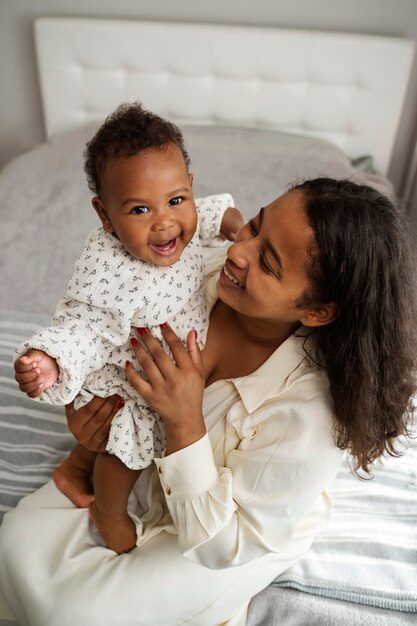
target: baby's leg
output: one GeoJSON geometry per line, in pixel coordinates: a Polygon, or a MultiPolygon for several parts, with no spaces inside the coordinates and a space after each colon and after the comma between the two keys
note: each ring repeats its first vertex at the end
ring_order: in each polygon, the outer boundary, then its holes
{"type": "Polygon", "coordinates": [[[94,467],[94,475],[93,473],[95,499],[90,506],[90,518],[101,534],[107,547],[119,554],[129,551],[135,547],[137,538],[136,533],[136,526],[127,513],[127,504],[130,493],[139,475],[140,470],[130,470],[117,456],[106,453],[100,453],[97,457],[94,467]]]}
{"type": "Polygon", "coordinates": [[[88,508],[94,499],[92,480],[93,469],[97,453],[89,451],[80,444],[77,444],[70,454],[53,472],[53,479],[57,487],[63,493],[77,506],[81,508],[88,508]]]}

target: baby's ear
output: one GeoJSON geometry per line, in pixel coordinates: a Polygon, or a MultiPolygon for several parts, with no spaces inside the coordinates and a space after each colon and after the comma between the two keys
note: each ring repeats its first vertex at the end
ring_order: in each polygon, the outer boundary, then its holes
{"type": "Polygon", "coordinates": [[[314,308],[310,308],[305,310],[299,320],[304,326],[309,327],[314,327],[323,326],[330,323],[338,317],[339,312],[338,307],[336,303],[328,303],[320,307],[314,308]]]}
{"type": "Polygon", "coordinates": [[[194,177],[192,173],[187,174],[189,175],[189,180],[191,188],[193,187],[193,179],[194,177]]]}
{"type": "Polygon", "coordinates": [[[101,200],[99,196],[92,197],[92,204],[95,210],[98,215],[101,222],[104,230],[109,233],[113,233],[114,230],[111,223],[107,213],[101,200]]]}

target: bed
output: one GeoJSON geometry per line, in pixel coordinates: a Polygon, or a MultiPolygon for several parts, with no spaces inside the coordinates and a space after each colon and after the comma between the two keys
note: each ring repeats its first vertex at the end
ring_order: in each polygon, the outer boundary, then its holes
{"type": "MultiPolygon", "coordinates": [[[[42,18],[34,22],[35,40],[47,140],[9,163],[0,173],[0,200],[2,224],[0,231],[1,304],[0,319],[0,371],[2,391],[0,410],[0,516],[15,506],[19,499],[46,482],[73,442],[58,408],[37,405],[19,393],[13,378],[11,362],[14,346],[50,319],[89,230],[97,224],[82,170],[82,150],[99,122],[122,101],[141,100],[145,106],[177,122],[183,128],[198,196],[229,190],[247,218],[288,188],[289,183],[321,174],[363,181],[392,196],[395,192],[387,176],[414,52],[414,43],[402,39],[348,34],[175,23],[42,18]]],[[[405,441],[401,458],[386,457],[374,467],[374,480],[364,482],[353,477],[345,463],[331,488],[335,506],[330,528],[315,541],[309,553],[251,601],[246,626],[328,626],[344,624],[390,626],[417,624],[417,446],[405,441]]],[[[16,624],[0,598],[0,625],[16,624]]]]}

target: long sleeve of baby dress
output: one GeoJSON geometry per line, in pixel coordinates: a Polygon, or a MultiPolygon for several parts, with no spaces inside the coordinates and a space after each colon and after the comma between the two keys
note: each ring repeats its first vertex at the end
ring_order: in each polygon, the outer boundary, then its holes
{"type": "MultiPolygon", "coordinates": [[[[31,349],[42,350],[57,360],[60,372],[59,380],[41,395],[40,400],[54,404],[65,404],[73,400],[79,391],[88,374],[103,367],[108,360],[111,352],[127,342],[131,331],[131,319],[134,311],[143,305],[141,294],[148,279],[145,263],[132,257],[122,246],[117,238],[98,228],[91,232],[86,242],[83,252],[75,264],[74,272],[69,282],[66,294],[58,304],[51,326],[40,330],[17,349],[16,353],[18,357],[31,349]]],[[[123,354],[120,359],[121,366],[123,354]]]]}

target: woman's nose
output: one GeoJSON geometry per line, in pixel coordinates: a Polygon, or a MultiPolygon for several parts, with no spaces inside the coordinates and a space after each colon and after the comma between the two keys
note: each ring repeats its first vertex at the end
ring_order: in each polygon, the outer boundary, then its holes
{"type": "Polygon", "coordinates": [[[236,239],[234,243],[230,245],[227,251],[227,256],[228,260],[232,262],[237,268],[243,269],[247,267],[249,263],[250,259],[250,240],[245,238],[240,238],[239,235],[240,230],[237,234],[236,239]]]}

